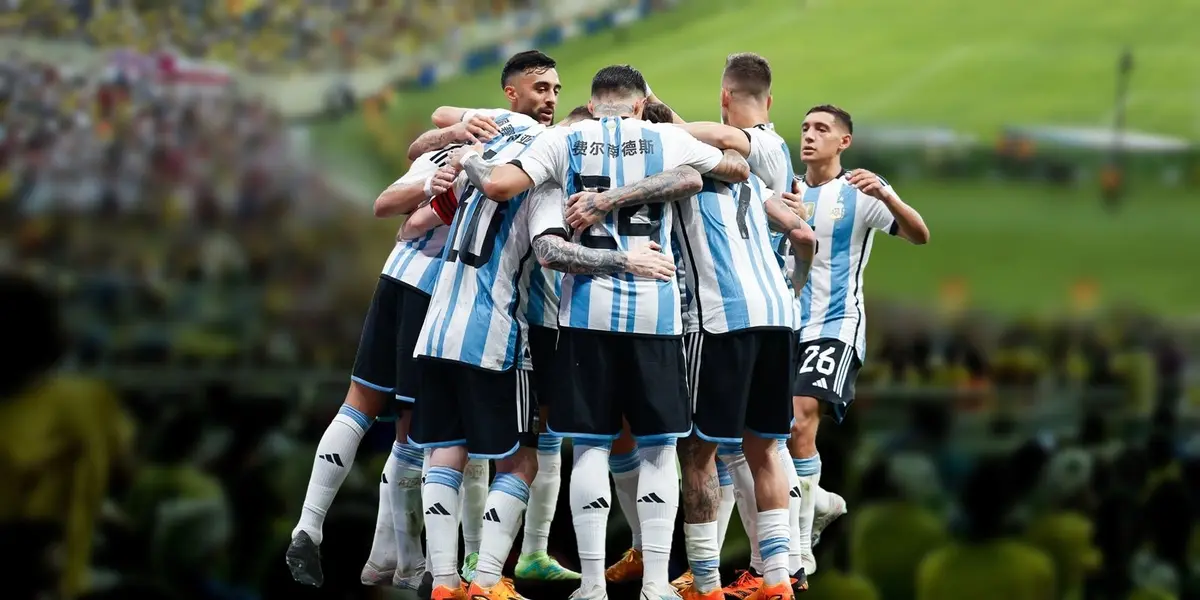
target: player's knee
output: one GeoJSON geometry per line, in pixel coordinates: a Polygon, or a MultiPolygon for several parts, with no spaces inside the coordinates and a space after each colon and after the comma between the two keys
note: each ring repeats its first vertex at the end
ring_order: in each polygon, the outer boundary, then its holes
{"type": "Polygon", "coordinates": [[[468,456],[467,447],[460,445],[453,446],[433,448],[429,454],[429,462],[431,467],[447,467],[462,472],[466,467],[468,460],[468,456]]]}
{"type": "Polygon", "coordinates": [[[707,472],[714,470],[717,453],[717,444],[700,438],[693,434],[679,440],[678,445],[679,462],[683,469],[707,472]]]}
{"type": "Polygon", "coordinates": [[[378,418],[384,411],[391,395],[368,387],[356,381],[352,381],[346,396],[344,403],[372,419],[378,418]]]}
{"type": "Polygon", "coordinates": [[[532,483],[537,474],[538,466],[536,455],[536,450],[532,448],[520,447],[515,453],[507,457],[495,461],[497,473],[510,473],[518,477],[528,485],[532,483]]]}

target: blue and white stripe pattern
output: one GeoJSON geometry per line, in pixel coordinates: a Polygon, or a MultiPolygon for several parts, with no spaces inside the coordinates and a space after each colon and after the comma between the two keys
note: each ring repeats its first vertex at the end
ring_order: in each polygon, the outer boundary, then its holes
{"type": "Polygon", "coordinates": [[[817,249],[807,283],[796,301],[801,322],[799,331],[802,342],[820,339],[837,339],[855,348],[860,358],[865,356],[865,318],[863,292],[863,274],[869,260],[875,230],[880,229],[895,234],[894,218],[882,202],[859,191],[850,184],[843,174],[829,182],[813,188],[801,179],[802,200],[811,213],[809,222],[817,236],[817,249]]]}
{"type": "Polygon", "coordinates": [[[635,448],[635,450],[625,454],[609,454],[609,468],[611,473],[617,474],[630,472],[636,469],[640,466],[640,460],[638,453],[635,448]]]}
{"type": "Polygon", "coordinates": [[[771,193],[757,176],[752,175],[747,183],[732,185],[705,178],[703,191],[690,201],[679,203],[678,232],[683,241],[688,286],[696,295],[701,331],[714,334],[757,328],[776,328],[791,329],[795,326],[793,301],[774,250],[771,246],[764,203],[771,193]]]}
{"type": "Polygon", "coordinates": [[[463,472],[450,468],[451,467],[435,466],[430,468],[424,479],[425,485],[437,484],[452,488],[457,491],[461,489],[463,478],[463,472]]]}
{"type": "Polygon", "coordinates": [[[392,456],[396,458],[402,465],[419,470],[423,467],[424,453],[421,449],[397,441],[393,443],[392,450],[392,456]]]}
{"type": "Polygon", "coordinates": [[[353,407],[348,404],[342,404],[338,411],[338,414],[349,418],[364,431],[370,428],[371,424],[373,423],[373,419],[367,416],[362,412],[353,407]]]}
{"type": "Polygon", "coordinates": [[[524,307],[522,311],[528,324],[557,330],[558,324],[559,301],[563,276],[561,272],[541,267],[537,262],[536,258],[531,255],[525,269],[527,275],[522,287],[529,292],[523,296],[524,307]]]}
{"type": "Polygon", "coordinates": [[[499,492],[507,494],[517,499],[527,505],[529,501],[530,489],[528,485],[516,475],[511,473],[500,473],[495,476],[489,489],[493,492],[499,492]]]}

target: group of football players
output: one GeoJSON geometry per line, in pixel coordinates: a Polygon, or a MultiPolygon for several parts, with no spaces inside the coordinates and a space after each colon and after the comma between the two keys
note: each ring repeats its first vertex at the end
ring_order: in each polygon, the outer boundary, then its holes
{"type": "Polygon", "coordinates": [[[287,561],[297,582],[321,585],[322,520],[374,420],[394,419],[396,440],[382,474],[376,537],[361,581],[421,590],[433,599],[521,599],[502,569],[523,523],[523,545],[513,574],[517,580],[580,580],[574,599],[605,599],[607,583],[640,579],[642,599],[792,598],[816,569],[812,548],[826,525],[847,511],[842,497],[822,489],[815,435],[825,405],[839,421],[852,400],[865,345],[862,280],[876,229],[921,245],[930,235],[921,217],[880,177],[864,169],[844,170],[840,158],[852,141],[853,121],[845,110],[826,104],[808,110],[800,132],[803,175],[795,176],[789,147],[771,125],[771,70],[766,58],[747,52],[728,57],[720,82],[720,122],[686,122],[657,97],[638,70],[626,65],[604,67],[592,79],[590,102],[554,123],[561,87],[554,60],[537,50],[514,54],[500,74],[508,109],[439,108],[432,116],[435,126],[410,146],[411,169],[375,199],[376,217],[406,216],[369,308],[347,398],[321,440],[287,561]],[[569,494],[581,572],[569,571],[546,553],[549,528],[559,498],[562,438],[572,439],[573,463],[569,494]],[[724,589],[718,571],[721,546],[734,505],[753,544],[749,570],[724,589]],[[630,550],[615,565],[605,566],[605,534],[614,490],[634,536],[630,550]],[[689,572],[671,581],[668,561],[681,498],[689,572]],[[465,559],[459,564],[460,526],[465,559]]]}

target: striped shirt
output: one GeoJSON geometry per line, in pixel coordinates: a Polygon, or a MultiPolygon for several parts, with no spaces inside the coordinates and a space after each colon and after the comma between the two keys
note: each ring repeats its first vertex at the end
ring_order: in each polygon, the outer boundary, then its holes
{"type": "MultiPolygon", "coordinates": [[[[525,321],[520,311],[522,270],[530,255],[529,214],[532,209],[529,191],[499,204],[485,197],[462,175],[456,183],[461,189],[459,206],[449,227],[448,238],[443,256],[444,263],[433,291],[429,309],[416,345],[416,356],[454,361],[492,371],[505,371],[515,367],[532,368],[525,360],[525,321]]],[[[497,137],[485,145],[484,157],[500,162],[506,162],[523,154],[546,129],[539,124],[509,135],[497,137]]]]}
{"type": "Polygon", "coordinates": [[[561,272],[541,267],[536,258],[531,254],[523,271],[527,274],[521,284],[527,293],[522,296],[523,304],[521,311],[529,325],[556,329],[558,325],[559,300],[563,276],[561,272]]]}
{"type": "MultiPolygon", "coordinates": [[[[446,241],[447,227],[440,224],[416,239],[397,242],[383,266],[382,275],[402,283],[427,295],[431,293],[441,265],[441,254],[446,241]]],[[[406,174],[393,183],[391,187],[412,184],[423,184],[426,179],[450,161],[450,151],[460,145],[453,145],[446,148],[424,154],[415,160],[406,174]]]]}
{"type": "MultiPolygon", "coordinates": [[[[796,300],[801,319],[800,340],[837,339],[856,348],[860,358],[865,357],[865,315],[863,305],[863,274],[868,262],[875,230],[883,230],[893,235],[899,231],[893,215],[881,201],[859,191],[849,184],[844,170],[837,178],[820,186],[810,187],[801,179],[800,184],[804,204],[810,216],[809,222],[817,236],[817,248],[807,284],[796,300]]],[[[895,192],[880,178],[889,191],[895,192]]]]}
{"type": "Polygon", "coordinates": [[[706,178],[702,192],[689,201],[680,203],[676,227],[683,242],[688,287],[695,291],[700,329],[707,333],[717,334],[756,328],[794,328],[794,304],[771,244],[764,202],[773,194],[757,176],[751,175],[748,182],[730,185],[706,178]]]}
{"type": "MultiPolygon", "coordinates": [[[[567,196],[579,191],[599,191],[629,185],[664,171],[688,164],[705,174],[720,162],[722,153],[669,124],[652,124],[633,118],[607,117],[583,121],[541,137],[528,153],[516,161],[537,185],[551,180],[563,188],[567,196]]],[[[563,275],[558,326],[610,332],[663,336],[681,336],[680,293],[676,282],[637,277],[629,273],[613,275],[563,275]]],[[[620,208],[579,236],[577,242],[590,248],[629,251],[652,241],[658,243],[672,260],[670,239],[675,209],[670,202],[620,208]]]]}

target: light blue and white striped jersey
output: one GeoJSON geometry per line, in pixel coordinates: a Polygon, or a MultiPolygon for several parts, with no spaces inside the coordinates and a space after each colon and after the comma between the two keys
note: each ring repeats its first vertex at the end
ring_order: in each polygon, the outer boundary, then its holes
{"type": "Polygon", "coordinates": [[[865,357],[865,315],[863,305],[863,273],[868,263],[875,229],[882,230],[894,235],[898,230],[893,216],[880,200],[860,192],[848,182],[847,174],[844,170],[838,177],[820,186],[810,188],[802,178],[801,185],[803,201],[810,217],[809,223],[817,236],[817,248],[807,284],[797,299],[801,321],[800,341],[808,341],[825,338],[837,339],[856,348],[860,358],[865,357]]]}
{"type": "Polygon", "coordinates": [[[764,202],[774,194],[753,173],[747,182],[732,185],[705,178],[703,190],[691,200],[680,202],[676,226],[683,243],[688,285],[696,295],[700,329],[706,333],[717,334],[756,328],[776,328],[793,329],[795,325],[793,294],[787,289],[780,265],[771,244],[764,202]]]}
{"type": "MultiPolygon", "coordinates": [[[[750,153],[747,159],[751,172],[763,180],[765,187],[780,193],[792,191],[792,183],[794,179],[794,168],[788,146],[781,136],[775,132],[773,124],[767,123],[744,129],[750,140],[750,153]]],[[[794,267],[794,257],[785,234],[772,231],[770,235],[772,246],[783,269],[787,287],[792,288],[790,275],[794,267]]]]}
{"type": "Polygon", "coordinates": [[[559,298],[561,293],[562,273],[554,270],[541,267],[536,258],[531,254],[523,271],[525,275],[521,287],[528,292],[523,294],[521,311],[529,325],[557,329],[558,323],[559,298]]]}
{"type": "Polygon", "coordinates": [[[680,290],[681,318],[684,334],[700,332],[700,327],[696,297],[687,281],[687,267],[678,229],[677,227],[671,234],[672,253],[675,257],[676,273],[676,280],[680,290]]]}
{"type": "MultiPolygon", "coordinates": [[[[581,191],[617,188],[686,164],[706,174],[720,162],[723,153],[669,124],[653,124],[634,118],[608,117],[582,121],[540,137],[531,149],[517,161],[536,185],[553,180],[569,195],[581,191]]],[[[602,331],[661,336],[681,336],[680,293],[675,280],[663,281],[626,274],[593,276],[564,274],[558,326],[602,331]]],[[[577,242],[591,248],[628,251],[652,241],[658,243],[668,255],[675,207],[668,202],[621,208],[578,237],[577,242]]]]}
{"type": "MultiPolygon", "coordinates": [[[[382,275],[401,282],[426,294],[431,293],[441,265],[441,255],[449,228],[441,224],[416,239],[397,242],[383,266],[382,275]]],[[[441,167],[449,162],[451,150],[460,145],[453,145],[446,148],[424,154],[414,161],[406,174],[393,183],[391,187],[416,183],[421,184],[441,167]]]]}
{"type": "MultiPolygon", "coordinates": [[[[499,204],[485,197],[468,182],[464,174],[455,184],[461,190],[459,206],[449,227],[448,239],[443,255],[444,263],[433,291],[429,309],[416,345],[415,356],[454,361],[489,370],[504,371],[515,367],[532,368],[525,359],[526,325],[520,310],[522,269],[530,253],[529,214],[532,209],[529,191],[499,204]]],[[[484,156],[500,164],[520,156],[546,128],[537,124],[510,135],[497,137],[485,145],[484,156]]]]}

